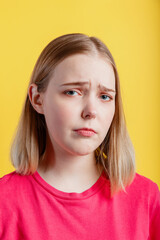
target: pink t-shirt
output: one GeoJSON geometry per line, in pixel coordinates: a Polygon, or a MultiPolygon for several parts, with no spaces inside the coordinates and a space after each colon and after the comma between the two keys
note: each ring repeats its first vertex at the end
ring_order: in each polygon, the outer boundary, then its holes
{"type": "Polygon", "coordinates": [[[82,240],[160,240],[160,193],[157,184],[153,182],[149,179],[136,173],[134,180],[130,186],[126,187],[127,194],[123,190],[110,199],[110,181],[104,178],[104,171],[95,184],[85,191],[81,193],[71,192],[72,193],[63,192],[51,186],[41,177],[37,171],[33,175],[23,176],[18,174],[14,171],[6,175],[0,179],[0,240],[82,240]]]}

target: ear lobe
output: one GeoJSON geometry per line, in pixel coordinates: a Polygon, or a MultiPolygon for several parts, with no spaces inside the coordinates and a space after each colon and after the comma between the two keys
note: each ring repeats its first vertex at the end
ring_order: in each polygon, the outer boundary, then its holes
{"type": "Polygon", "coordinates": [[[33,107],[38,113],[43,114],[43,110],[42,103],[43,102],[42,95],[39,91],[38,93],[37,86],[37,85],[33,83],[33,84],[30,85],[28,89],[28,94],[30,102],[31,103],[33,107]]]}

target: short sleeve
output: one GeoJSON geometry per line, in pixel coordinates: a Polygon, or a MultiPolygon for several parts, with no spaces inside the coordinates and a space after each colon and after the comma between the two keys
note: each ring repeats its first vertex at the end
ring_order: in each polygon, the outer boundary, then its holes
{"type": "Polygon", "coordinates": [[[152,197],[150,203],[150,240],[160,240],[160,192],[158,187],[157,184],[153,184],[155,185],[152,188],[152,193],[153,191],[152,197]]]}

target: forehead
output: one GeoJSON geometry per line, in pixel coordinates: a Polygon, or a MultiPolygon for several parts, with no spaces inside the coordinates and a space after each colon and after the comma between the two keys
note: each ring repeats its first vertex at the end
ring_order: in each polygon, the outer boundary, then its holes
{"type": "Polygon", "coordinates": [[[73,83],[74,82],[81,81],[89,82],[90,85],[99,84],[105,84],[107,88],[108,87],[115,87],[115,77],[114,73],[113,68],[109,62],[105,59],[99,56],[94,56],[83,54],[76,54],[66,58],[56,66],[53,76],[55,86],[56,85],[58,85],[69,82],[71,79],[73,83]]]}

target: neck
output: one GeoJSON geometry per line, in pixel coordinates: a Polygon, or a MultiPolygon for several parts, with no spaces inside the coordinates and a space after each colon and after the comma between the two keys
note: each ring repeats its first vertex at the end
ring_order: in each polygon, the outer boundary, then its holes
{"type": "MultiPolygon", "coordinates": [[[[78,155],[72,155],[66,152],[65,153],[60,151],[54,151],[51,141],[48,139],[46,147],[46,152],[44,158],[42,162],[38,167],[38,171],[43,178],[52,185],[55,186],[57,182],[57,186],[63,186],[65,181],[67,185],[67,186],[71,187],[71,185],[77,189],[77,183],[81,184],[81,187],[87,185],[85,184],[94,183],[100,176],[102,171],[102,167],[100,165],[96,164],[96,160],[93,152],[87,155],[80,156],[78,155]]],[[[79,188],[80,190],[80,185],[79,188]]]]}

